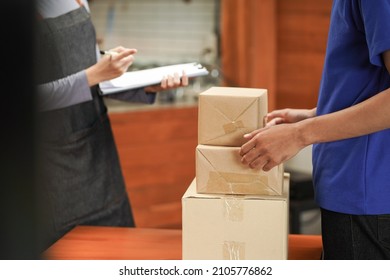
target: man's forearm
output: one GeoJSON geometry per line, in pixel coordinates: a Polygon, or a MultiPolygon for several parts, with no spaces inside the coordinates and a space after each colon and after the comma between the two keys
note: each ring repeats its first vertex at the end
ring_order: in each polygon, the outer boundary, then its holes
{"type": "Polygon", "coordinates": [[[389,128],[390,128],[390,112],[389,108],[390,104],[390,88],[369,99],[354,106],[332,113],[304,120],[296,124],[305,145],[317,143],[341,140],[360,136],[372,133],[389,128]]]}

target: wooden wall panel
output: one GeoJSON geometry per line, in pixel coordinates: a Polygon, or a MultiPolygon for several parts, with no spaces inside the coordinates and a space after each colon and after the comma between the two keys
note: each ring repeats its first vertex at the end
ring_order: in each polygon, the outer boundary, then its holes
{"type": "Polygon", "coordinates": [[[316,106],[317,99],[325,53],[332,1],[328,0],[318,0],[314,1],[310,0],[278,0],[277,11],[277,58],[276,62],[277,66],[277,108],[284,108],[288,107],[297,108],[312,108],[316,106]]]}
{"type": "Polygon", "coordinates": [[[310,108],[316,106],[318,92],[324,59],[332,0],[221,0],[221,23],[222,29],[221,42],[222,52],[221,63],[224,85],[230,86],[253,87],[263,87],[268,89],[269,95],[269,109],[292,107],[299,108],[310,108]]]}
{"type": "Polygon", "coordinates": [[[195,176],[195,151],[197,143],[197,107],[177,109],[173,108],[144,111],[138,111],[122,113],[111,113],[110,117],[123,171],[130,200],[132,205],[137,227],[177,228],[181,228],[181,198],[195,176]]]}
{"type": "Polygon", "coordinates": [[[264,88],[268,89],[269,94],[268,98],[269,102],[268,107],[272,110],[275,106],[276,98],[275,94],[276,54],[276,0],[221,0],[221,23],[222,27],[221,42],[221,65],[223,76],[223,85],[234,87],[264,88]]]}

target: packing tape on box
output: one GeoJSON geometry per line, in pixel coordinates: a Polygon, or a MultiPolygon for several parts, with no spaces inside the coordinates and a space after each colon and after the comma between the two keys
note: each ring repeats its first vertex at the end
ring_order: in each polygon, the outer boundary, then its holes
{"type": "Polygon", "coordinates": [[[239,194],[248,194],[271,195],[280,195],[280,193],[271,186],[270,187],[268,175],[264,174],[242,174],[230,172],[226,172],[210,171],[209,174],[207,183],[203,190],[209,193],[216,193],[239,194]]]}
{"type": "MultiPolygon", "coordinates": [[[[242,120],[237,120],[239,118],[246,115],[245,114],[253,105],[257,103],[257,99],[254,99],[240,114],[240,115],[236,117],[236,120],[234,120],[222,126],[226,134],[232,133],[238,130],[246,127],[243,122],[242,120]]],[[[263,127],[264,125],[264,118],[263,121],[263,127]]]]}
{"type": "Polygon", "coordinates": [[[244,242],[230,241],[224,241],[223,246],[223,260],[241,260],[245,259],[245,244],[244,242]]]}
{"type": "MultiPolygon", "coordinates": [[[[222,206],[223,212],[224,219],[231,222],[241,222],[244,218],[244,198],[239,196],[226,195],[222,198],[223,208],[222,206]]],[[[245,259],[245,242],[229,241],[224,241],[222,248],[223,252],[222,253],[224,260],[238,260],[245,259]]]]}
{"type": "Polygon", "coordinates": [[[229,123],[223,125],[223,129],[225,133],[225,134],[229,134],[234,132],[241,128],[245,128],[244,123],[240,120],[238,121],[232,121],[229,123]]]}
{"type": "Polygon", "coordinates": [[[243,198],[242,198],[238,196],[226,196],[221,199],[221,200],[223,204],[222,208],[224,213],[223,214],[224,217],[227,221],[238,222],[242,221],[244,216],[244,207],[243,198]]]}

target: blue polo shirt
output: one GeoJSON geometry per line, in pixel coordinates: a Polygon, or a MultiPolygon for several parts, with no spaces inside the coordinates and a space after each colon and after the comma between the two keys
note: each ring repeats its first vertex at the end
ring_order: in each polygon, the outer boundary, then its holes
{"type": "MultiPolygon", "coordinates": [[[[333,4],[327,49],[316,114],[321,115],[341,110],[361,102],[390,87],[390,76],[383,62],[381,54],[385,51],[390,49],[390,0],[334,0],[333,4]]],[[[346,140],[317,144],[313,148],[313,172],[316,200],[321,207],[336,212],[351,214],[390,214],[390,129],[379,132],[346,140]]]]}

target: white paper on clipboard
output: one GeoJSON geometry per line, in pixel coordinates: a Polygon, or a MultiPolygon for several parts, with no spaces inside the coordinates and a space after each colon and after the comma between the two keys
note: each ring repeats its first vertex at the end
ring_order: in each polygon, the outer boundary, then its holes
{"type": "Polygon", "coordinates": [[[130,71],[125,73],[119,77],[108,81],[103,82],[99,84],[101,90],[101,94],[105,95],[148,86],[153,85],[159,84],[163,78],[168,75],[174,75],[175,72],[181,77],[184,71],[189,78],[201,76],[208,75],[208,70],[199,63],[187,63],[183,64],[177,64],[136,71],[130,71]]]}

